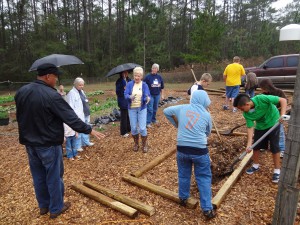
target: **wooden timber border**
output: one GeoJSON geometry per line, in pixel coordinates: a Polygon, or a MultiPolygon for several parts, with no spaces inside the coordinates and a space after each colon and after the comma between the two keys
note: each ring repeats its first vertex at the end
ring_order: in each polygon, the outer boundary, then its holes
{"type": "Polygon", "coordinates": [[[134,218],[137,217],[138,213],[139,212],[135,209],[131,207],[113,199],[104,195],[85,186],[81,184],[73,184],[71,188],[92,199],[100,203],[118,211],[130,217],[130,218],[134,218]]]}
{"type": "Polygon", "coordinates": [[[133,199],[109,189],[102,186],[94,183],[90,181],[84,181],[84,185],[90,188],[107,196],[123,203],[131,207],[136,209],[142,213],[146,215],[151,216],[155,213],[155,211],[154,207],[147,205],[137,200],[133,199]]]}
{"type": "MultiPolygon", "coordinates": [[[[137,186],[149,191],[155,193],[175,202],[180,203],[180,200],[177,193],[164,188],[153,184],[145,180],[134,177],[129,175],[126,175],[122,177],[122,179],[137,186]]],[[[198,200],[192,197],[189,197],[187,201],[187,208],[196,208],[198,201],[198,200]]]]}
{"type": "Polygon", "coordinates": [[[253,152],[247,154],[241,162],[240,164],[229,177],[220,189],[216,195],[212,200],[212,204],[216,206],[218,208],[223,200],[224,200],[226,196],[230,191],[233,186],[241,175],[245,167],[246,167],[250,160],[253,154],[253,152]]]}

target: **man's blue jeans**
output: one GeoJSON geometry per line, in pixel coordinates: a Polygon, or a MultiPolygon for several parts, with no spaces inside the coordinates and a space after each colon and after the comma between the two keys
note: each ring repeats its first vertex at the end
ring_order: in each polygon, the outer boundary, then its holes
{"type": "Polygon", "coordinates": [[[139,109],[141,108],[130,108],[132,109],[128,109],[128,112],[130,120],[131,131],[132,135],[136,135],[140,133],[142,137],[143,136],[147,136],[146,122],[147,112],[146,108],[142,110],[139,109]]]}
{"type": "Polygon", "coordinates": [[[160,95],[151,95],[151,97],[150,101],[147,106],[147,125],[151,123],[152,122],[156,122],[156,115],[158,108],[158,107],[160,100],[160,95]]]}
{"type": "Polygon", "coordinates": [[[279,148],[281,152],[284,152],[285,150],[285,133],[283,124],[280,124],[280,128],[279,139],[279,148]]]}
{"type": "Polygon", "coordinates": [[[64,205],[64,187],[63,176],[64,170],[62,154],[62,146],[38,147],[26,145],[26,149],[28,154],[30,168],[33,179],[36,196],[38,202],[39,208],[48,208],[51,213],[59,213],[62,209],[64,205]]]}
{"type": "Polygon", "coordinates": [[[189,198],[190,194],[190,187],[192,168],[194,164],[194,173],[198,188],[200,197],[200,204],[203,211],[205,211],[213,209],[211,201],[212,197],[211,184],[212,177],[210,165],[211,166],[209,154],[201,155],[194,155],[186,154],[177,151],[177,165],[178,169],[179,197],[181,199],[185,199],[189,198]]]}
{"type": "Polygon", "coordinates": [[[76,156],[77,156],[77,139],[75,135],[73,136],[66,137],[66,148],[67,158],[72,158],[76,156]]]}

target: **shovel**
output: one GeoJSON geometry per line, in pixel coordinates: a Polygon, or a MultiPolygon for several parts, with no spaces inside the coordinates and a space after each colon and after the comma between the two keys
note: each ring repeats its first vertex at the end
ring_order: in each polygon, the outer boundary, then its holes
{"type": "Polygon", "coordinates": [[[245,125],[247,123],[243,123],[243,124],[238,125],[234,127],[231,129],[223,131],[218,132],[223,135],[231,135],[235,129],[236,129],[245,125]]]}
{"type": "MultiPolygon", "coordinates": [[[[231,165],[228,171],[227,171],[220,176],[226,176],[231,174],[234,170],[234,166],[246,156],[247,152],[248,151],[244,151],[239,157],[235,158],[235,159],[231,165]]],[[[281,123],[278,122],[272,127],[263,135],[254,143],[251,145],[249,149],[253,150],[253,148],[255,148],[257,144],[258,144],[268,135],[281,123]]]]}

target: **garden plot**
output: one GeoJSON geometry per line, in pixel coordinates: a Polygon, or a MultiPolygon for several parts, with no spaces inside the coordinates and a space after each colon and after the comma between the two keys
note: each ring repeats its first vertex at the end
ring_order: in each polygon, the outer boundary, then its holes
{"type": "MultiPolygon", "coordinates": [[[[122,177],[138,170],[158,156],[176,147],[176,138],[177,130],[163,117],[161,107],[158,112],[159,125],[149,130],[149,143],[150,149],[148,153],[132,152],[133,139],[120,137],[118,124],[113,125],[108,124],[103,131],[108,137],[100,141],[92,140],[97,144],[81,153],[83,160],[75,161],[65,161],[65,172],[64,176],[66,200],[70,201],[72,205],[69,211],[55,220],[49,220],[48,216],[39,216],[25,150],[23,146],[18,144],[18,135],[10,136],[0,135],[0,155],[2,159],[0,165],[0,207],[1,213],[0,218],[1,224],[109,224],[109,221],[119,221],[119,224],[135,224],[142,220],[149,224],[162,225],[178,225],[187,224],[191,225],[206,224],[230,225],[239,224],[267,224],[271,223],[276,197],[277,185],[271,183],[272,167],[271,155],[267,152],[263,153],[261,161],[262,167],[260,172],[251,176],[243,174],[217,211],[217,217],[207,223],[202,215],[199,206],[195,209],[184,208],[172,201],[123,181],[122,177]],[[155,208],[155,213],[150,217],[140,213],[135,220],[131,220],[126,216],[92,200],[72,190],[70,185],[85,181],[91,181],[122,194],[140,201],[155,208]]],[[[247,138],[243,136],[221,136],[223,145],[214,132],[209,139],[209,147],[212,160],[214,181],[212,188],[214,197],[226,180],[226,178],[218,176],[224,168],[228,168],[233,159],[243,151],[247,138]]],[[[174,154],[152,169],[143,174],[140,178],[177,193],[177,168],[174,154]]],[[[244,122],[240,112],[234,114],[228,111],[222,111],[221,106],[224,100],[221,96],[211,95],[212,104],[210,110],[218,129],[228,129],[244,122]]],[[[0,133],[17,133],[17,127],[14,123],[4,127],[0,127],[0,133]]],[[[178,91],[166,90],[166,96],[179,96],[186,99],[185,91],[178,91]]],[[[198,193],[195,181],[192,178],[191,196],[198,199],[198,193]]],[[[114,92],[110,91],[100,96],[100,102],[109,97],[114,97],[114,92]]],[[[246,132],[246,127],[236,129],[242,133],[246,132]]],[[[182,100],[180,104],[187,103],[188,100],[182,100]]],[[[299,214],[296,221],[300,222],[299,214]]]]}

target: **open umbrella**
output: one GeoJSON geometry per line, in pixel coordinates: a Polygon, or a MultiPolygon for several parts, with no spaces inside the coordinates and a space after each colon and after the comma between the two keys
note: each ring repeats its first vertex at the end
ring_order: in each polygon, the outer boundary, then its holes
{"type": "Polygon", "coordinates": [[[136,67],[141,67],[140,65],[133,63],[124,63],[126,64],[122,64],[115,67],[108,72],[105,77],[109,77],[114,75],[117,74],[118,74],[124,71],[129,71],[129,72],[133,70],[136,67]]]}
{"type": "Polygon", "coordinates": [[[51,55],[38,59],[32,64],[29,70],[29,72],[38,70],[37,69],[37,67],[45,63],[49,63],[53,64],[58,67],[65,65],[80,64],[84,64],[80,59],[75,56],[71,55],[57,54],[51,54],[51,55]]]}

